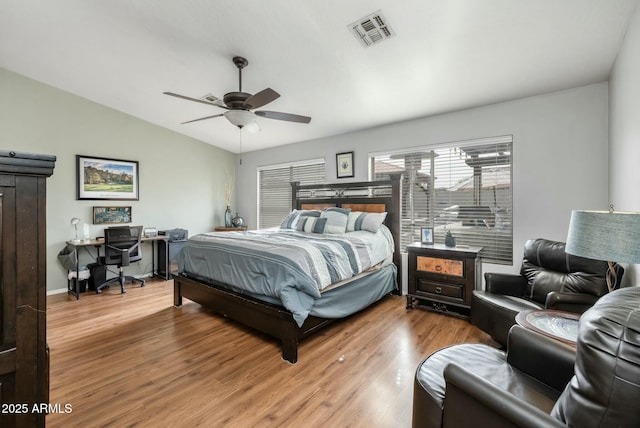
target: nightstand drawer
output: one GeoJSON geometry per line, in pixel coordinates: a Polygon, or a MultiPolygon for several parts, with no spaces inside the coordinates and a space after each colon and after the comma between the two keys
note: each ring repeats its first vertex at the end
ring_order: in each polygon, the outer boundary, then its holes
{"type": "Polygon", "coordinates": [[[418,278],[417,283],[417,290],[416,290],[418,294],[427,293],[431,294],[435,296],[450,297],[448,298],[462,299],[464,298],[463,293],[463,286],[461,285],[446,284],[427,281],[418,278]]]}
{"type": "Polygon", "coordinates": [[[417,256],[417,270],[420,271],[454,276],[464,278],[464,264],[462,260],[455,260],[423,256],[417,256]]]}

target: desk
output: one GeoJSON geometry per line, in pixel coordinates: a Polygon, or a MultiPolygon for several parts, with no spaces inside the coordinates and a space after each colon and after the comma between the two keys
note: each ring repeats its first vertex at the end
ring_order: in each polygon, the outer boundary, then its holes
{"type": "Polygon", "coordinates": [[[576,340],[578,332],[578,326],[580,314],[556,310],[525,310],[520,312],[516,316],[516,320],[517,324],[525,328],[539,333],[569,345],[576,346],[576,340]]]}
{"type": "MultiPolygon", "coordinates": [[[[74,295],[79,300],[79,288],[78,284],[79,272],[79,263],[78,250],[83,248],[92,256],[94,255],[89,252],[90,247],[96,248],[96,263],[100,263],[100,248],[105,245],[104,238],[99,238],[95,239],[75,241],[73,240],[66,241],[66,244],[73,247],[76,251],[76,278],[75,283],[76,285],[73,289],[70,282],[68,286],[68,292],[74,295]]],[[[151,242],[152,246],[152,269],[151,276],[157,275],[155,263],[157,244],[160,241],[167,241],[168,237],[163,235],[159,235],[154,237],[142,237],[140,242],[151,242]]],[[[164,261],[168,260],[168,257],[165,253],[164,261]]],[[[161,276],[165,280],[169,278],[161,276]]],[[[167,246],[164,246],[166,252],[167,246]]],[[[165,272],[169,271],[165,268],[165,272]]]]}

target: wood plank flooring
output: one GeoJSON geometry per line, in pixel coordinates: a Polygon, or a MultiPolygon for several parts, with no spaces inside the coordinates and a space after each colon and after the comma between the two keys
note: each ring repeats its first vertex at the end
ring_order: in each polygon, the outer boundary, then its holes
{"type": "Polygon", "coordinates": [[[300,343],[298,364],[293,365],[282,360],[278,342],[211,313],[196,303],[186,300],[181,308],[173,307],[173,281],[148,281],[145,287],[129,286],[126,294],[120,294],[118,287],[112,287],[101,294],[83,293],[79,301],[65,295],[49,296],[48,301],[48,343],[50,347],[50,404],[70,405],[71,413],[52,413],[47,416],[47,427],[405,427],[411,426],[414,373],[418,363],[431,352],[453,343],[480,342],[495,345],[490,338],[464,320],[421,310],[406,311],[404,297],[389,296],[373,307],[331,326],[300,343]]]}

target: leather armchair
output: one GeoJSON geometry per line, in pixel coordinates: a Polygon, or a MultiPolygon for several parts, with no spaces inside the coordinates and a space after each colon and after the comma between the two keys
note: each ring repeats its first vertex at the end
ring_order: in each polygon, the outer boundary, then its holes
{"type": "Polygon", "coordinates": [[[413,427],[476,427],[480,426],[503,427],[640,427],[640,336],[640,287],[629,287],[609,293],[581,316],[573,365],[570,347],[517,326],[512,327],[503,364],[497,364],[491,356],[501,352],[486,345],[474,344],[455,345],[435,352],[420,364],[416,373],[413,407],[413,427]],[[483,360],[473,353],[462,351],[469,346],[487,351],[483,360]],[[552,397],[557,390],[561,391],[557,397],[552,397]]]}
{"type": "MultiPolygon", "coordinates": [[[[551,309],[582,313],[591,307],[598,299],[609,291],[606,281],[607,262],[570,255],[565,252],[565,243],[543,239],[536,239],[525,242],[524,255],[520,275],[497,273],[485,273],[485,290],[474,290],[472,300],[470,322],[493,337],[501,346],[506,346],[509,329],[515,324],[515,317],[519,311],[530,309],[551,309]]],[[[621,266],[616,264],[617,284],[621,281],[624,270],[621,266]]]]}

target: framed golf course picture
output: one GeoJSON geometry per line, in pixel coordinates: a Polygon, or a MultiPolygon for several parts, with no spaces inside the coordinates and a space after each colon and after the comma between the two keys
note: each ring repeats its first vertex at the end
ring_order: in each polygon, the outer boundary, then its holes
{"type": "Polygon", "coordinates": [[[139,200],[139,166],[137,161],[94,157],[80,155],[76,155],[77,167],[77,200],[139,200]]]}

